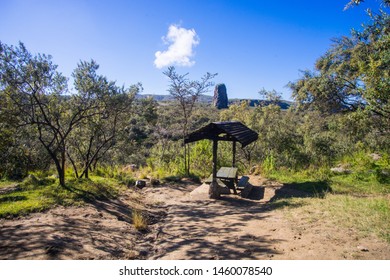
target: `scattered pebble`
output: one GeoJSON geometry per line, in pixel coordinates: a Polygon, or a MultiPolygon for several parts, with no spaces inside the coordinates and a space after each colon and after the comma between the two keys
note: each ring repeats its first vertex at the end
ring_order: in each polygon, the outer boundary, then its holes
{"type": "Polygon", "coordinates": [[[363,252],[369,252],[369,249],[363,246],[359,245],[358,247],[357,245],[357,249],[363,252]]]}

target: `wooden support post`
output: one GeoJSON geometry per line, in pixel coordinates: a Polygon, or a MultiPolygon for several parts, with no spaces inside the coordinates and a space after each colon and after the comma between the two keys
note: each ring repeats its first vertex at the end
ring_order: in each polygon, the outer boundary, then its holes
{"type": "Polygon", "coordinates": [[[183,140],[184,146],[184,173],[188,172],[187,171],[187,146],[184,142],[183,140]]]}
{"type": "Polygon", "coordinates": [[[237,167],[235,166],[236,164],[236,141],[233,141],[233,154],[232,167],[237,167]]]}
{"type": "Polygon", "coordinates": [[[209,188],[209,197],[213,199],[218,199],[220,196],[217,180],[216,176],[217,174],[217,156],[218,142],[217,140],[213,140],[213,166],[212,181],[209,188]]]}
{"type": "Polygon", "coordinates": [[[187,149],[188,155],[187,168],[186,173],[187,171],[187,176],[191,175],[190,174],[190,142],[188,145],[188,151],[187,149]]]}
{"type": "Polygon", "coordinates": [[[213,171],[212,175],[213,173],[213,179],[212,177],[213,183],[216,182],[217,168],[217,156],[218,142],[217,140],[213,140],[213,171]]]}

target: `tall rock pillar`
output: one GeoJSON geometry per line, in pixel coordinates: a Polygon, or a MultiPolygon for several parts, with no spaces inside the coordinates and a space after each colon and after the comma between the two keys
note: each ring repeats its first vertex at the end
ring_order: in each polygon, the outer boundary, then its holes
{"type": "Polygon", "coordinates": [[[228,101],[227,92],[225,84],[217,84],[215,87],[214,93],[214,97],[213,102],[214,106],[218,108],[216,109],[223,109],[228,108],[228,101]]]}

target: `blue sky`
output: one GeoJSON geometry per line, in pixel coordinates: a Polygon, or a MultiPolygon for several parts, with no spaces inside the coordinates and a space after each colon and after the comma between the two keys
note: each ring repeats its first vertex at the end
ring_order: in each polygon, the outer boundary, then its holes
{"type": "Polygon", "coordinates": [[[0,0],[0,40],[7,45],[16,45],[21,40],[32,53],[43,53],[52,55],[54,63],[58,64],[60,72],[69,77],[79,61],[94,59],[100,64],[99,72],[120,85],[128,86],[139,82],[143,84],[145,94],[167,94],[168,81],[162,73],[167,66],[174,65],[179,73],[189,73],[189,78],[198,79],[207,72],[219,73],[213,82],[226,84],[229,98],[259,98],[258,91],[263,88],[270,90],[274,89],[282,93],[284,99],[291,99],[291,92],[285,87],[288,82],[297,80],[300,76],[300,70],[312,69],[316,59],[330,47],[332,38],[350,34],[351,28],[357,28],[368,19],[364,9],[380,5],[378,1],[368,0],[362,5],[343,12],[343,9],[348,0],[297,1],[227,0],[126,0],[91,1],[79,0],[48,1],[38,0],[0,0]]]}

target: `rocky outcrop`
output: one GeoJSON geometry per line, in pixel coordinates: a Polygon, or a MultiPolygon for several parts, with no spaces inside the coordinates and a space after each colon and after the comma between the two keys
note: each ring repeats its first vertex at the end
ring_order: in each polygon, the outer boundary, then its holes
{"type": "Polygon", "coordinates": [[[215,86],[213,103],[216,108],[217,106],[217,109],[223,109],[228,108],[228,101],[227,92],[225,84],[219,84],[215,86]]]}

